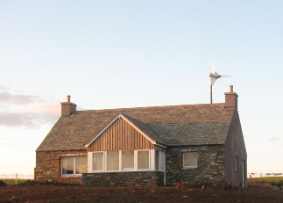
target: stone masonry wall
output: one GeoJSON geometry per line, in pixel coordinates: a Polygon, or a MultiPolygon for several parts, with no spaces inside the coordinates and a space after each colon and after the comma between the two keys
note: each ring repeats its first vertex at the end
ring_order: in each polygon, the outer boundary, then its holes
{"type": "Polygon", "coordinates": [[[164,172],[152,171],[143,172],[122,172],[100,173],[87,173],[83,174],[83,185],[90,186],[116,186],[129,187],[150,186],[163,186],[164,184],[164,172]]]}
{"type": "Polygon", "coordinates": [[[187,184],[202,182],[212,182],[225,181],[225,166],[224,145],[212,145],[208,146],[197,146],[175,147],[168,147],[166,157],[166,186],[173,186],[177,185],[180,181],[184,181],[187,184]],[[197,152],[197,168],[183,168],[183,153],[191,151],[197,152]]]}
{"type": "Polygon", "coordinates": [[[78,184],[82,184],[82,177],[81,175],[74,177],[61,177],[61,157],[70,156],[85,156],[87,155],[86,151],[49,151],[43,152],[39,151],[41,152],[36,152],[36,171],[35,173],[36,181],[41,182],[58,182],[63,183],[78,184]]]}

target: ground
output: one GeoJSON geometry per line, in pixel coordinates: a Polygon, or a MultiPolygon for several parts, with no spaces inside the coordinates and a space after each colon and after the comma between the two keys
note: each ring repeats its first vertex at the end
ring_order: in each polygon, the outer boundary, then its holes
{"type": "Polygon", "coordinates": [[[276,190],[269,188],[247,188],[247,189],[232,187],[228,187],[182,188],[163,187],[131,188],[116,188],[94,187],[66,185],[30,185],[28,186],[14,186],[0,187],[0,203],[50,203],[89,203],[93,202],[108,203],[148,203],[152,202],[157,203],[178,202],[183,203],[187,202],[200,203],[262,203],[276,203],[283,202],[283,190],[276,190]]]}

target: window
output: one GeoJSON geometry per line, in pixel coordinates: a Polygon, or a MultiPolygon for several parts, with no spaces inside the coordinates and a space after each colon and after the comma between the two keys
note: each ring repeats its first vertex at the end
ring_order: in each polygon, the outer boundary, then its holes
{"type": "Polygon", "coordinates": [[[122,170],[134,170],[134,151],[122,151],[122,170]]]}
{"type": "Polygon", "coordinates": [[[88,172],[87,171],[87,161],[86,157],[62,157],[61,162],[61,173],[63,176],[76,175],[80,174],[88,172]]]}
{"type": "Polygon", "coordinates": [[[149,169],[149,151],[138,151],[138,169],[149,169]]]}
{"type": "Polygon", "coordinates": [[[104,165],[103,157],[104,159],[103,152],[96,152],[98,153],[93,153],[92,158],[92,170],[95,171],[102,171],[104,170],[103,163],[104,165]]]}
{"type": "Polygon", "coordinates": [[[186,168],[196,168],[197,166],[197,153],[195,152],[186,152],[188,153],[183,153],[183,167],[186,168]]]}
{"type": "Polygon", "coordinates": [[[238,156],[235,156],[235,172],[238,172],[238,156]]]}
{"type": "MultiPolygon", "coordinates": [[[[93,173],[98,172],[114,172],[123,171],[156,170],[155,152],[154,148],[149,150],[129,150],[125,151],[121,150],[117,151],[104,151],[92,152],[88,152],[88,171],[93,173]]],[[[165,167],[165,161],[164,164],[165,167]]]]}
{"type": "Polygon", "coordinates": [[[118,171],[119,169],[119,151],[110,151],[112,152],[107,152],[107,171],[118,171]]]}

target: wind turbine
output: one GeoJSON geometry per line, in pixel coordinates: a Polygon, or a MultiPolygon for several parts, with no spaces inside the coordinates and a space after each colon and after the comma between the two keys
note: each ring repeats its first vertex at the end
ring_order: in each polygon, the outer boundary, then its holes
{"type": "Polygon", "coordinates": [[[215,83],[217,79],[219,79],[221,77],[231,77],[229,76],[223,75],[219,75],[216,70],[214,62],[212,62],[211,66],[212,64],[213,73],[209,72],[208,72],[207,76],[211,78],[210,91],[210,102],[212,105],[212,90],[215,83]]]}

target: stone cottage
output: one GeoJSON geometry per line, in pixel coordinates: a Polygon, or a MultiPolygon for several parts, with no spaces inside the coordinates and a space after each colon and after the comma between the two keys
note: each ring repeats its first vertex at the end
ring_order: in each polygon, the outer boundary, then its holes
{"type": "Polygon", "coordinates": [[[61,103],[61,116],[44,140],[36,150],[36,166],[35,175],[36,181],[47,181],[98,186],[174,186],[181,181],[188,183],[225,181],[229,183],[247,185],[247,156],[237,105],[238,96],[230,85],[230,92],[225,93],[225,103],[166,106],[97,110],[81,111],[76,111],[76,104],[70,102],[69,96],[66,102],[61,103]]]}

